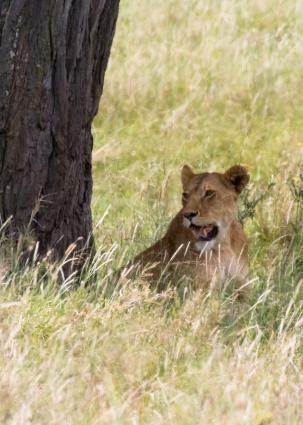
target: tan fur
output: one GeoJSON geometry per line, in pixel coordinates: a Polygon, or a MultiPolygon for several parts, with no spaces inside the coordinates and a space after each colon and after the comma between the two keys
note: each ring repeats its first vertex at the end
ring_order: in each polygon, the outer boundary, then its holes
{"type": "Polygon", "coordinates": [[[189,166],[184,166],[181,175],[184,192],[182,202],[183,206],[170,224],[167,232],[162,239],[135,257],[133,264],[145,270],[145,277],[152,282],[158,282],[159,278],[170,272],[191,276],[196,288],[221,288],[228,281],[232,279],[238,283],[239,297],[245,297],[247,293],[246,281],[248,272],[248,243],[242,227],[237,217],[238,211],[238,196],[249,180],[249,176],[245,168],[240,166],[232,167],[224,173],[210,173],[194,174],[189,166]],[[216,237],[209,241],[200,241],[196,238],[204,238],[187,226],[195,224],[198,233],[205,226],[211,225],[210,229],[219,229],[216,237]],[[183,214],[197,214],[189,219],[183,214]]]}

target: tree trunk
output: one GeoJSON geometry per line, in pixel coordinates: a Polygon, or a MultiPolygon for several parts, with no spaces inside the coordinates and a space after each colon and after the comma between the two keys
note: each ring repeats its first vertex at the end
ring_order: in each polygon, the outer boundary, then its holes
{"type": "Polygon", "coordinates": [[[12,215],[12,228],[15,235],[29,227],[39,242],[40,252],[45,253],[51,249],[56,258],[60,258],[70,244],[76,242],[78,248],[82,248],[91,236],[92,220],[90,207],[92,190],[91,158],[92,144],[91,123],[97,112],[103,86],[104,77],[116,24],[119,0],[1,0],[0,5],[0,214],[2,223],[12,215]]]}

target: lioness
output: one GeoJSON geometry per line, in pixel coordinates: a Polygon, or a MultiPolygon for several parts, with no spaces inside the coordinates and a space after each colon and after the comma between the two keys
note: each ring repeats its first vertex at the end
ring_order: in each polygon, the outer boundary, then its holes
{"type": "Polygon", "coordinates": [[[221,288],[225,281],[233,280],[237,282],[239,291],[239,297],[247,297],[247,287],[245,283],[248,272],[248,243],[242,227],[238,219],[238,201],[239,195],[250,179],[247,171],[243,166],[237,165],[230,168],[224,173],[210,172],[195,174],[189,166],[184,165],[181,175],[183,188],[182,201],[182,207],[170,224],[167,232],[164,237],[135,257],[132,263],[136,268],[140,267],[146,271],[145,278],[155,282],[167,272],[173,272],[178,271],[186,275],[190,274],[193,278],[195,287],[210,288],[221,288]]]}

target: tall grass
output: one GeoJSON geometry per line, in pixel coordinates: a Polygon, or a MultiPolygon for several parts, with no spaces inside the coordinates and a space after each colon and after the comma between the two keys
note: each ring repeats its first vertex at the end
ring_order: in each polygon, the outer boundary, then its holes
{"type": "Polygon", "coordinates": [[[94,123],[95,148],[93,158],[94,184],[93,208],[97,251],[92,265],[83,269],[80,288],[73,290],[73,277],[58,286],[62,264],[49,264],[47,260],[20,268],[21,249],[16,251],[5,241],[0,264],[0,424],[166,424],[282,425],[303,423],[303,366],[302,362],[303,292],[303,89],[302,0],[229,1],[159,0],[135,2],[124,0],[121,9],[99,114],[94,123]],[[248,305],[236,302],[233,291],[210,295],[197,291],[180,294],[172,284],[162,293],[154,293],[140,277],[135,281],[124,280],[118,289],[110,290],[110,272],[161,236],[180,205],[180,167],[187,162],[197,170],[223,170],[236,163],[246,164],[251,174],[251,182],[241,201],[241,217],[250,240],[250,257],[252,290],[248,305]],[[98,276],[95,286],[89,284],[92,274],[98,276]]]}

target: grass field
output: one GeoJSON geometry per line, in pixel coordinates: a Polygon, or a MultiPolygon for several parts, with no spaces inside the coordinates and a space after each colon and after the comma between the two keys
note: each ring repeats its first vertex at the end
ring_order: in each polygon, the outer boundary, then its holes
{"type": "Polygon", "coordinates": [[[93,159],[94,186],[93,207],[97,253],[94,263],[82,278],[84,283],[94,271],[98,271],[97,288],[68,291],[69,281],[59,289],[54,283],[61,265],[47,266],[48,284],[35,267],[19,270],[16,257],[13,273],[3,273],[0,298],[0,424],[155,425],[203,424],[226,425],[298,425],[303,423],[303,59],[303,0],[165,0],[123,0],[99,113],[94,122],[95,145],[93,159]],[[185,162],[198,171],[223,170],[236,163],[248,166],[252,180],[242,199],[241,212],[249,238],[252,290],[248,305],[240,305],[231,294],[204,295],[198,291],[182,297],[172,287],[160,294],[154,293],[140,280],[125,285],[120,291],[110,295],[104,291],[110,269],[118,266],[162,235],[168,223],[180,207],[180,169],[185,162]]]}

